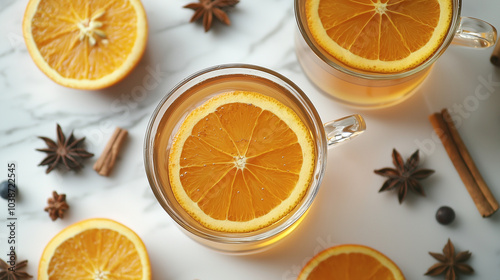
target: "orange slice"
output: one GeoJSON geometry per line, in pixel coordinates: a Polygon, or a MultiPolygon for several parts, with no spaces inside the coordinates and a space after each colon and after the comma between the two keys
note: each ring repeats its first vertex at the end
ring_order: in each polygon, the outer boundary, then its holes
{"type": "Polygon", "coordinates": [[[396,264],[383,254],[371,248],[360,245],[349,245],[351,244],[332,247],[321,252],[308,262],[302,270],[297,280],[322,280],[326,279],[345,280],[405,280],[404,276],[396,264]]]}
{"type": "Polygon", "coordinates": [[[150,264],[146,249],[140,238],[130,229],[115,221],[106,219],[88,219],[72,225],[63,230],[50,241],[43,252],[39,265],[38,280],[77,279],[111,279],[151,280],[150,264]]]}
{"type": "Polygon", "coordinates": [[[218,95],[191,112],[182,123],[171,147],[168,166],[171,187],[178,202],[190,215],[207,228],[225,232],[249,232],[265,227],[277,221],[291,211],[304,196],[310,183],[314,167],[315,149],[309,130],[295,113],[279,101],[258,93],[238,91],[218,95]]]}
{"type": "Polygon", "coordinates": [[[427,60],[439,48],[447,34],[452,18],[452,0],[306,0],[306,14],[308,26],[315,41],[327,52],[336,59],[352,67],[364,70],[385,73],[404,71],[415,67],[427,60]]]}
{"type": "Polygon", "coordinates": [[[23,19],[23,32],[28,51],[36,64],[46,75],[56,82],[67,87],[83,89],[98,89],[110,86],[124,78],[135,66],[139,61],[146,47],[147,35],[147,22],[145,13],[140,0],[30,0],[23,19]]]}

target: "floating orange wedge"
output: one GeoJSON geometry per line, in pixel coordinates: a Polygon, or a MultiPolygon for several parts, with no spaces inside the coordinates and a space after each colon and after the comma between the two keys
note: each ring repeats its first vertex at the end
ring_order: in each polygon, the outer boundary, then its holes
{"type": "Polygon", "coordinates": [[[451,0],[306,0],[306,13],[308,26],[314,39],[325,51],[338,60],[352,67],[369,71],[388,73],[404,71],[415,67],[427,60],[439,48],[447,34],[451,21],[453,8],[451,0]]]}
{"type": "Polygon", "coordinates": [[[238,91],[217,95],[190,113],[180,127],[171,148],[168,167],[171,187],[178,202],[195,219],[206,227],[214,230],[226,232],[249,232],[268,226],[283,217],[299,203],[308,189],[314,168],[315,150],[310,132],[295,112],[275,99],[253,92],[238,91]]]}

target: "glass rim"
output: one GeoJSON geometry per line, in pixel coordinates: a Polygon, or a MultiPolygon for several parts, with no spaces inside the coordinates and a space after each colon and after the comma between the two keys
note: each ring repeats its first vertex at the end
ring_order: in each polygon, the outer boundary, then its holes
{"type": "Polygon", "coordinates": [[[181,228],[199,238],[221,244],[251,244],[255,242],[263,241],[278,236],[294,225],[309,209],[319,189],[326,167],[327,140],[323,125],[315,107],[304,92],[288,78],[268,68],[249,64],[232,63],[212,66],[198,71],[188,76],[172,88],[159,102],[152,114],[147,127],[144,143],[144,161],[147,178],[150,186],[158,202],[169,215],[181,228]],[[157,167],[155,166],[153,149],[155,144],[155,136],[159,125],[164,116],[161,110],[170,107],[169,101],[173,102],[184,93],[183,87],[188,86],[188,89],[203,81],[199,81],[190,86],[189,83],[206,75],[216,74],[208,78],[239,74],[250,71],[253,75],[270,81],[274,83],[278,81],[283,83],[290,88],[286,88],[300,104],[298,104],[307,114],[315,131],[316,155],[315,166],[310,185],[304,197],[294,210],[293,214],[284,221],[278,220],[279,225],[267,230],[262,229],[245,233],[233,233],[217,232],[217,236],[208,231],[204,232],[185,221],[170,204],[162,189],[164,187],[157,174],[157,167]],[[232,72],[218,76],[218,72],[228,71],[232,72]],[[276,79],[271,81],[268,77],[276,79]]]}
{"type": "Polygon", "coordinates": [[[445,39],[438,49],[427,60],[416,67],[403,72],[391,73],[381,73],[359,72],[355,71],[355,69],[348,69],[332,61],[322,53],[320,46],[316,46],[313,39],[309,38],[307,34],[308,28],[304,23],[306,23],[305,16],[301,14],[301,9],[299,4],[307,0],[294,0],[294,13],[297,25],[300,35],[314,53],[317,56],[325,63],[331,67],[346,74],[353,76],[370,80],[387,80],[407,77],[417,73],[431,66],[442,54],[446,50],[453,40],[456,33],[460,26],[461,16],[462,0],[453,0],[453,7],[452,21],[445,39]]]}

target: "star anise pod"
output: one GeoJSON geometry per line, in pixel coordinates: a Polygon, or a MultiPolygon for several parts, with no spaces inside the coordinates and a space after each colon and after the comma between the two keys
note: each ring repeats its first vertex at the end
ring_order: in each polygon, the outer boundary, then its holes
{"type": "Polygon", "coordinates": [[[16,266],[12,267],[6,263],[3,259],[0,259],[0,280],[18,280],[22,279],[33,278],[33,276],[23,271],[19,271],[19,269],[21,269],[27,266],[28,261],[26,260],[20,262],[16,262],[16,266]]]}
{"type": "Polygon", "coordinates": [[[443,249],[443,254],[429,252],[430,255],[440,262],[435,264],[429,268],[425,275],[435,276],[445,273],[445,280],[454,280],[458,279],[458,273],[468,274],[472,274],[474,271],[472,267],[464,263],[466,261],[471,257],[471,253],[468,251],[464,251],[459,253],[455,255],[455,249],[453,244],[449,238],[447,243],[443,249]]]}
{"type": "Polygon", "coordinates": [[[239,3],[239,0],[199,0],[199,3],[191,3],[184,6],[186,8],[193,9],[195,12],[191,18],[189,22],[194,22],[203,17],[203,24],[206,33],[210,29],[212,24],[213,19],[214,15],[218,20],[227,25],[231,23],[228,16],[223,10],[225,8],[234,6],[239,3]]]}
{"type": "Polygon", "coordinates": [[[38,137],[44,141],[48,147],[44,149],[36,149],[39,151],[47,153],[46,158],[38,166],[47,165],[48,167],[46,173],[50,172],[59,165],[64,165],[68,169],[78,171],[84,166],[80,163],[83,159],[92,157],[94,155],[86,151],[82,146],[85,137],[76,140],[72,132],[68,138],[65,137],[59,124],[57,124],[57,142],[54,141],[46,137],[38,137]]]}
{"type": "Polygon", "coordinates": [[[419,150],[415,151],[405,163],[399,153],[393,148],[392,158],[396,169],[392,168],[385,168],[373,171],[377,174],[388,178],[378,192],[395,189],[398,189],[398,195],[399,203],[401,204],[406,196],[409,189],[420,195],[425,196],[425,192],[417,180],[425,179],[435,172],[434,170],[426,169],[417,169],[419,164],[419,150]]]}
{"type": "Polygon", "coordinates": [[[66,201],[66,195],[64,194],[60,194],[60,195],[55,191],[53,191],[52,195],[54,196],[50,198],[48,198],[48,205],[44,210],[49,213],[50,218],[54,221],[58,218],[63,218],[64,216],[64,212],[69,209],[69,206],[66,201]]]}

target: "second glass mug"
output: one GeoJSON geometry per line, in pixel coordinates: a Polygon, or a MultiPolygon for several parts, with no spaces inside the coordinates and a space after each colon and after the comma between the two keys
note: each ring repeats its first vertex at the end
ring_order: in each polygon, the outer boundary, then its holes
{"type": "Polygon", "coordinates": [[[206,246],[221,252],[241,254],[256,252],[267,248],[291,232],[303,219],[315,197],[325,172],[327,148],[335,145],[362,133],[365,129],[364,119],[358,115],[349,116],[323,125],[316,110],[306,95],[290,80],[275,72],[258,66],[242,64],[229,64],[211,67],[194,74],[184,80],[162,99],[152,115],[145,135],[144,157],[146,171],[150,185],[157,199],[161,205],[177,224],[188,236],[206,246]],[[315,159],[314,170],[310,184],[306,193],[298,205],[283,218],[271,225],[259,230],[243,233],[231,233],[214,231],[203,226],[183,210],[176,200],[170,187],[167,169],[171,142],[180,124],[187,114],[210,98],[220,93],[238,90],[258,92],[273,97],[293,110],[308,128],[315,144],[315,159]]]}
{"type": "Polygon", "coordinates": [[[451,24],[445,39],[436,52],[424,62],[418,66],[409,70],[392,74],[375,73],[358,70],[350,67],[335,59],[320,47],[311,36],[306,19],[305,4],[306,0],[295,0],[295,15],[298,27],[295,42],[297,57],[304,71],[310,80],[323,91],[327,93],[341,103],[354,107],[365,108],[378,108],[393,105],[403,101],[416,91],[428,75],[434,63],[450,44],[455,44],[475,48],[486,48],[495,44],[497,34],[495,28],[482,20],[461,16],[461,0],[453,0],[453,12],[451,24]]]}

